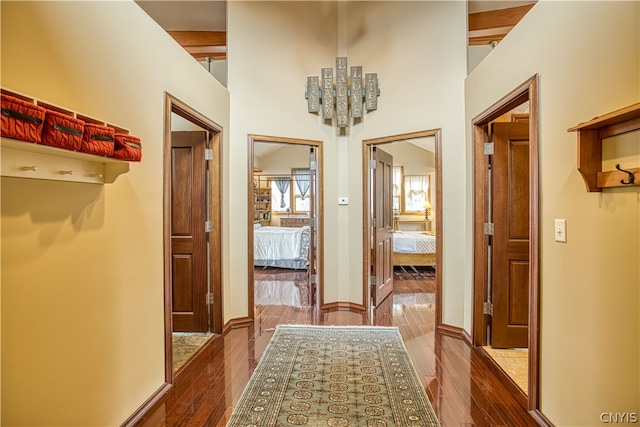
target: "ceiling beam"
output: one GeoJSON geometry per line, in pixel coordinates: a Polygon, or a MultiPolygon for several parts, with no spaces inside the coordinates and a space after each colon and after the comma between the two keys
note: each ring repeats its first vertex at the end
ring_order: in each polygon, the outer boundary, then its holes
{"type": "Polygon", "coordinates": [[[498,42],[502,40],[506,35],[536,3],[503,9],[502,9],[469,14],[468,22],[469,36],[469,45],[484,45],[489,44],[494,41],[498,42]]]}
{"type": "Polygon", "coordinates": [[[226,59],[227,48],[226,47],[226,32],[222,31],[178,31],[168,30],[167,33],[192,55],[197,61],[202,61],[209,57],[218,60],[226,59]]]}

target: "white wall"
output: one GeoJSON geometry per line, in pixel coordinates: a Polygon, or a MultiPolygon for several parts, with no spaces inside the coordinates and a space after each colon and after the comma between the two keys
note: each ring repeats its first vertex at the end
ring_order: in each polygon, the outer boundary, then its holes
{"type": "MultiPolygon", "coordinates": [[[[467,204],[471,207],[473,189],[471,179],[471,120],[513,89],[535,74],[539,75],[540,145],[539,149],[540,183],[541,379],[541,412],[556,426],[599,426],[602,412],[640,412],[639,370],[640,208],[639,187],[611,189],[598,193],[588,193],[576,168],[576,134],[566,129],[592,118],[638,102],[640,91],[639,41],[640,3],[599,1],[571,2],[537,2],[518,25],[475,69],[466,80],[467,166],[467,204]],[[553,221],[557,218],[567,219],[567,243],[555,243],[553,221]]],[[[636,132],[604,143],[605,171],[619,161],[623,166],[636,167],[640,162],[640,135],[636,132]]],[[[470,330],[471,312],[465,309],[465,329],[470,330]]],[[[471,281],[466,285],[466,302],[471,305],[471,281]]],[[[467,218],[467,234],[471,235],[472,223],[467,218]]],[[[467,241],[467,254],[471,254],[471,241],[467,241]]]]}
{"type": "MultiPolygon", "coordinates": [[[[444,322],[462,327],[463,317],[463,270],[459,268],[459,248],[464,247],[464,181],[459,171],[459,159],[464,157],[464,139],[463,80],[466,74],[466,9],[463,2],[231,2],[228,6],[229,90],[233,94],[231,108],[233,163],[239,166],[230,179],[240,195],[246,191],[246,138],[249,133],[324,140],[324,182],[325,302],[343,302],[362,303],[362,140],[372,138],[438,128],[443,128],[444,187],[445,193],[444,208],[444,322]],[[307,76],[319,75],[322,67],[334,67],[336,56],[348,56],[349,66],[362,64],[364,73],[377,72],[381,90],[377,110],[367,114],[362,121],[341,134],[333,127],[325,125],[319,117],[308,113],[304,95],[307,76]],[[337,206],[337,198],[344,196],[349,197],[349,206],[337,206]]],[[[246,199],[238,198],[230,208],[235,212],[246,212],[246,199]]],[[[246,228],[246,218],[237,217],[231,227],[240,230],[246,228]]],[[[237,306],[234,316],[246,315],[246,307],[237,306]]],[[[246,289],[233,289],[237,297],[246,298],[246,289]]],[[[238,244],[233,253],[245,253],[247,249],[238,244]]]]}
{"type": "MultiPolygon", "coordinates": [[[[223,127],[223,153],[228,152],[229,96],[225,88],[212,77],[133,2],[1,2],[1,86],[125,127],[142,140],[143,158],[112,184],[100,185],[7,178],[1,179],[2,359],[2,425],[119,425],[164,383],[163,230],[163,158],[164,94],[166,90],[223,127]]],[[[223,206],[228,207],[229,191],[225,188],[223,206]]],[[[229,273],[224,284],[229,288],[229,273]]],[[[225,269],[230,270],[227,255],[225,269]]]]}

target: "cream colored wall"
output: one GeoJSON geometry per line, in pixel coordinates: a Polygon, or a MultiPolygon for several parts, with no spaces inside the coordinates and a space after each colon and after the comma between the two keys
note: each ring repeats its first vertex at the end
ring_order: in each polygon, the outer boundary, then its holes
{"type": "MultiPolygon", "coordinates": [[[[335,5],[329,2],[228,2],[227,8],[228,48],[230,52],[228,62],[228,87],[233,96],[231,100],[231,123],[232,127],[230,161],[234,166],[229,172],[230,189],[235,195],[247,194],[247,137],[251,134],[307,139],[325,141],[325,154],[329,151],[329,158],[325,157],[325,165],[332,164],[335,160],[330,128],[320,126],[317,119],[306,112],[306,101],[304,94],[307,75],[317,74],[327,63],[332,64],[335,59],[336,36],[335,31],[335,5]]],[[[238,262],[233,266],[240,272],[237,283],[231,290],[233,300],[239,302],[231,307],[230,317],[239,318],[247,315],[247,197],[236,197],[231,199],[229,209],[235,213],[230,219],[230,228],[235,231],[230,254],[238,262]]],[[[335,178],[329,174],[325,178],[325,185],[335,186],[335,178]]],[[[338,249],[332,241],[325,251],[334,254],[338,249]]]]}
{"type": "MultiPolygon", "coordinates": [[[[540,410],[556,426],[592,426],[601,424],[600,414],[604,412],[640,412],[639,370],[640,198],[638,187],[610,189],[601,193],[588,193],[576,168],[576,134],[567,132],[568,127],[637,102],[640,94],[639,27],[640,4],[636,2],[542,2],[537,3],[512,32],[475,69],[466,80],[466,103],[467,145],[471,140],[470,120],[534,74],[539,74],[540,148],[540,285],[541,289],[540,410]],[[554,221],[557,217],[567,219],[567,243],[554,242],[554,221]]],[[[640,137],[637,132],[623,137],[625,141],[608,141],[605,145],[605,169],[619,160],[624,165],[635,168],[640,162],[640,137]]],[[[469,147],[467,159],[467,204],[472,201],[471,152],[469,147]]],[[[466,310],[465,329],[470,330],[471,312],[466,310]]],[[[467,282],[466,298],[470,306],[471,285],[467,282]]],[[[467,234],[471,236],[470,216],[467,222],[467,234]]],[[[470,239],[467,244],[467,255],[471,254],[470,239]]]]}
{"type": "Polygon", "coordinates": [[[292,168],[309,168],[309,147],[302,145],[288,145],[290,146],[285,146],[267,155],[263,156],[260,160],[261,167],[264,174],[290,174],[292,168]]]}
{"type": "MultiPolygon", "coordinates": [[[[463,80],[466,74],[466,10],[463,2],[231,2],[228,6],[229,89],[233,96],[231,102],[233,136],[231,160],[240,167],[229,177],[238,193],[245,194],[247,174],[241,167],[246,156],[246,136],[251,133],[322,140],[324,144],[324,186],[325,302],[345,302],[362,303],[362,140],[377,137],[437,128],[443,128],[444,185],[446,197],[444,201],[445,230],[444,301],[444,322],[462,327],[463,315],[463,270],[459,268],[458,248],[464,246],[464,181],[459,171],[459,159],[464,157],[464,139],[463,80]],[[377,109],[341,135],[334,127],[326,126],[318,116],[308,113],[304,96],[307,76],[319,75],[322,67],[334,67],[336,56],[348,56],[349,66],[362,64],[364,73],[378,72],[381,92],[377,109]],[[337,198],[349,197],[349,206],[338,206],[337,198]]],[[[246,228],[246,217],[236,217],[231,227],[238,230],[246,228]]],[[[240,197],[231,208],[234,212],[246,212],[246,204],[240,197]]],[[[246,289],[239,287],[232,292],[240,298],[246,298],[246,289]]],[[[246,306],[239,305],[234,312],[235,316],[246,315],[246,306]]]]}
{"type": "MultiPolygon", "coordinates": [[[[1,2],[1,86],[122,126],[143,140],[143,160],[111,184],[99,185],[1,178],[2,319],[2,425],[119,425],[164,383],[163,254],[163,150],[164,90],[169,92],[228,130],[229,124],[229,96],[226,90],[186,53],[133,2],[1,2]]],[[[228,253],[225,266],[225,288],[229,283],[228,253]]],[[[225,131],[223,153],[228,156],[228,135],[225,131]]],[[[223,206],[228,206],[228,188],[224,189],[223,206]]]]}

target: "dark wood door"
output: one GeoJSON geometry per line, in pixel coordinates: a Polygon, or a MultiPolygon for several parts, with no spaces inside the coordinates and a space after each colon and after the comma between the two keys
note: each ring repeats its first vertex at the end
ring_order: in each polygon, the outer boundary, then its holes
{"type": "Polygon", "coordinates": [[[494,153],[492,159],[492,215],[494,226],[494,233],[492,239],[492,291],[493,313],[491,328],[491,346],[498,348],[521,348],[528,347],[529,289],[529,206],[530,177],[528,122],[519,123],[497,123],[493,124],[494,153]]]}
{"type": "Polygon", "coordinates": [[[172,132],[171,163],[171,244],[172,266],[172,315],[174,332],[204,332],[208,330],[208,317],[206,296],[208,291],[207,274],[207,243],[205,223],[207,217],[206,168],[205,152],[207,137],[205,132],[187,131],[172,132]]]}
{"type": "Polygon", "coordinates": [[[392,195],[393,167],[393,159],[391,155],[374,146],[371,154],[375,165],[372,175],[372,215],[373,244],[372,275],[375,281],[372,285],[372,298],[376,308],[393,290],[393,248],[392,232],[393,218],[392,195]]]}

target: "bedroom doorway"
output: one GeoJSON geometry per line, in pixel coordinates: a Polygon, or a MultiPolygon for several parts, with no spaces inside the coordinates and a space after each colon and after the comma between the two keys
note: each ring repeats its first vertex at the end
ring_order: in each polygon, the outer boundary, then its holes
{"type": "Polygon", "coordinates": [[[165,381],[170,383],[206,344],[222,333],[221,228],[221,210],[218,202],[221,192],[220,159],[221,129],[218,125],[179,100],[167,93],[165,99],[164,160],[164,265],[165,309],[165,381]]]}
{"type": "Polygon", "coordinates": [[[387,262],[387,257],[375,257],[381,219],[377,218],[387,212],[391,212],[392,255],[390,268],[393,272],[393,295],[387,296],[402,304],[435,304],[436,326],[440,324],[441,289],[442,239],[442,188],[441,129],[435,129],[372,139],[363,141],[363,243],[363,254],[368,254],[363,261],[363,300],[367,309],[372,309],[381,301],[376,301],[378,276],[389,268],[382,263],[387,262]],[[376,151],[384,151],[392,156],[393,168],[390,189],[385,191],[389,196],[381,198],[378,194],[381,184],[376,151]],[[387,206],[375,206],[384,199],[387,206]]]}
{"type": "Polygon", "coordinates": [[[270,306],[283,305],[314,311],[322,306],[322,277],[322,141],[255,135],[249,135],[249,192],[248,208],[249,304],[248,311],[254,319],[256,311],[266,309],[270,306]]]}

